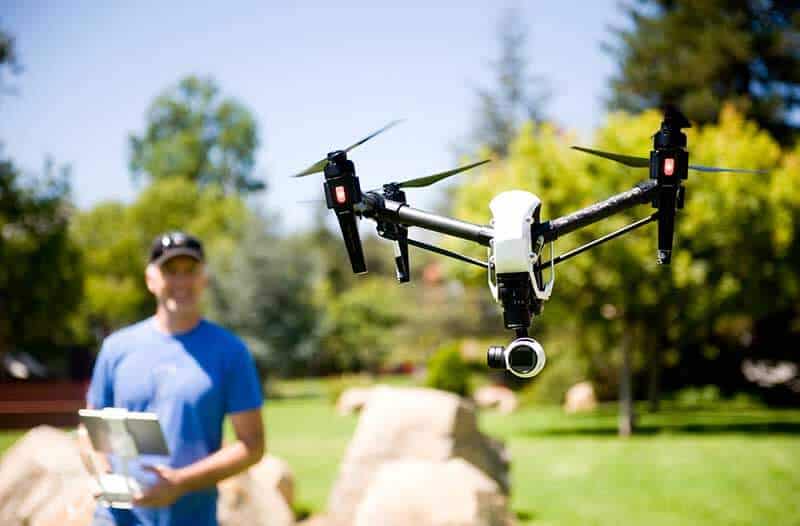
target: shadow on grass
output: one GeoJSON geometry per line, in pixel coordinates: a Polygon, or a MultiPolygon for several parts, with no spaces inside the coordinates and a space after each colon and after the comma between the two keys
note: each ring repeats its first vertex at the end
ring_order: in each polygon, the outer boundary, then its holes
{"type": "Polygon", "coordinates": [[[514,511],[516,518],[520,521],[529,522],[534,520],[537,516],[532,511],[526,510],[516,510],[514,511]]]}
{"type": "MultiPolygon", "coordinates": [[[[800,422],[753,422],[743,423],[696,423],[656,425],[648,424],[637,426],[634,434],[643,435],[652,435],[663,433],[710,434],[752,434],[756,435],[779,434],[795,435],[800,433],[800,422]]],[[[529,436],[615,436],[618,432],[615,425],[580,428],[547,428],[526,430],[522,434],[529,436]]]]}

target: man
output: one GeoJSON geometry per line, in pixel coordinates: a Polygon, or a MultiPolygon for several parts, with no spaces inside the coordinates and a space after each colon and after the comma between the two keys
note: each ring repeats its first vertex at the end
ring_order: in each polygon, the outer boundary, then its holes
{"type": "MultiPolygon", "coordinates": [[[[131,474],[143,482],[143,494],[135,498],[133,510],[97,508],[94,518],[95,525],[216,525],[217,482],[242,471],[259,461],[264,452],[263,427],[260,410],[263,400],[254,363],[244,344],[230,332],[202,318],[200,305],[201,295],[207,283],[204,252],[200,240],[181,232],[171,232],[158,237],[153,243],[145,274],[147,287],[158,303],[154,316],[110,335],[104,342],[96,362],[87,398],[89,408],[120,407],[128,410],[157,413],[171,454],[167,457],[149,458],[143,456],[132,466],[131,474]],[[223,420],[228,414],[237,440],[221,448],[223,420]]],[[[83,432],[82,448],[91,447],[83,432]]],[[[84,451],[85,458],[93,452],[84,451]]]]}

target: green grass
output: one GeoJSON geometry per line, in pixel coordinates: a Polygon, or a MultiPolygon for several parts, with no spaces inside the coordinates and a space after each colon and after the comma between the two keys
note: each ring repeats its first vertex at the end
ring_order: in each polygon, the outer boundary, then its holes
{"type": "MultiPolygon", "coordinates": [[[[735,406],[723,403],[704,408],[680,409],[672,406],[655,415],[641,413],[640,434],[626,440],[616,437],[616,409],[612,403],[589,415],[566,415],[557,407],[526,407],[508,417],[488,412],[480,415],[481,429],[506,441],[512,456],[512,506],[522,525],[751,525],[800,525],[800,410],[781,410],[735,406]]],[[[326,381],[295,382],[276,385],[283,397],[269,401],[264,411],[269,451],[287,461],[295,472],[298,507],[322,511],[358,417],[337,417],[331,404],[326,381]]],[[[20,433],[0,432],[0,452],[19,437],[20,433]]]]}
{"type": "Polygon", "coordinates": [[[604,408],[598,414],[586,416],[565,416],[556,408],[527,408],[509,418],[487,413],[481,418],[482,428],[507,441],[512,453],[512,507],[526,524],[590,525],[597,524],[723,524],[727,525],[766,524],[800,524],[800,411],[723,408],[712,411],[668,411],[641,417],[642,434],[628,439],[617,438],[615,434],[616,415],[612,408],[604,408]]]}
{"type": "Polygon", "coordinates": [[[24,434],[24,431],[12,430],[0,430],[0,454],[1,454],[12,445],[19,438],[24,434]]]}

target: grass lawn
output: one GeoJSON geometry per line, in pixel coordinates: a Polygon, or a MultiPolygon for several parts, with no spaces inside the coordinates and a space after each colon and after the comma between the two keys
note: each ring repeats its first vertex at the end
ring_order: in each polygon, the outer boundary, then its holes
{"type": "MultiPolygon", "coordinates": [[[[538,525],[763,525],[800,525],[800,410],[777,410],[719,404],[707,409],[667,409],[656,415],[641,414],[640,434],[629,439],[617,439],[615,406],[605,406],[592,415],[568,416],[555,407],[527,407],[507,417],[487,412],[481,415],[482,430],[505,440],[512,454],[512,505],[521,524],[538,525]]],[[[358,418],[336,416],[323,382],[281,384],[279,390],[286,397],[269,401],[264,411],[270,452],[286,460],[295,472],[298,507],[317,511],[323,510],[341,459],[358,418]]],[[[13,442],[21,433],[0,431],[0,452],[13,442]]]]}

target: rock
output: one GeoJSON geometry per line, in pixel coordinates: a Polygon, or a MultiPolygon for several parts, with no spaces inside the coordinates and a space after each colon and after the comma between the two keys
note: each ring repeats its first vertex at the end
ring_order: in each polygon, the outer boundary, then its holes
{"type": "Polygon", "coordinates": [[[518,402],[516,394],[508,387],[492,385],[479,388],[475,393],[473,397],[478,407],[485,408],[497,408],[501,413],[506,414],[513,412],[518,406],[518,402]]]}
{"type": "Polygon", "coordinates": [[[67,487],[56,499],[51,499],[50,503],[44,505],[29,526],[85,526],[90,523],[96,504],[89,491],[82,484],[67,487]]]}
{"type": "Polygon", "coordinates": [[[470,401],[447,392],[423,388],[397,388],[380,386],[375,388],[366,406],[362,411],[357,428],[347,450],[328,502],[327,523],[331,526],[352,526],[357,509],[375,475],[383,463],[398,460],[419,460],[441,462],[454,457],[463,458],[496,482],[501,491],[507,495],[509,488],[509,470],[507,454],[503,445],[478,431],[474,405],[470,401]]]}
{"type": "Polygon", "coordinates": [[[339,415],[348,415],[358,413],[368,401],[373,388],[352,387],[345,390],[339,397],[336,403],[336,410],[339,415]]]}
{"type": "Polygon", "coordinates": [[[294,485],[293,476],[286,462],[276,457],[269,455],[246,471],[219,483],[218,519],[221,526],[232,526],[242,524],[257,524],[263,526],[291,526],[295,524],[291,505],[294,485]]]}
{"type": "Polygon", "coordinates": [[[280,492],[287,504],[291,507],[294,501],[294,476],[287,462],[279,458],[272,455],[266,455],[259,463],[251,467],[249,471],[254,479],[260,487],[267,488],[275,488],[280,492]]]}
{"type": "Polygon", "coordinates": [[[597,406],[597,401],[594,389],[591,382],[585,381],[574,385],[567,391],[565,399],[564,409],[567,413],[571,413],[593,411],[597,406]]]}
{"type": "MultiPolygon", "coordinates": [[[[91,478],[81,462],[76,438],[69,433],[47,426],[39,426],[26,434],[0,458],[0,523],[4,526],[83,526],[90,523],[96,504],[91,495],[90,484],[91,478]]],[[[244,473],[220,483],[219,518],[221,525],[256,524],[264,526],[293,526],[295,521],[289,504],[293,497],[293,476],[285,462],[273,456],[268,456],[244,473]]]]}
{"type": "Polygon", "coordinates": [[[81,462],[76,438],[68,433],[49,426],[38,426],[19,439],[0,459],[0,524],[7,526],[29,526],[88,524],[95,504],[90,494],[90,477],[81,462]]]}
{"type": "Polygon", "coordinates": [[[297,526],[328,526],[328,524],[326,516],[321,514],[317,514],[297,523],[297,526]]]}
{"type": "Polygon", "coordinates": [[[458,457],[447,461],[399,461],[387,462],[381,465],[356,512],[354,526],[409,526],[509,526],[515,523],[508,509],[507,498],[501,491],[497,483],[471,464],[458,457]]]}

